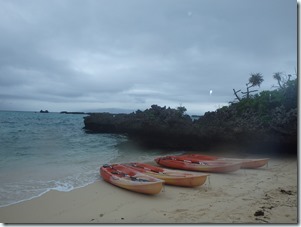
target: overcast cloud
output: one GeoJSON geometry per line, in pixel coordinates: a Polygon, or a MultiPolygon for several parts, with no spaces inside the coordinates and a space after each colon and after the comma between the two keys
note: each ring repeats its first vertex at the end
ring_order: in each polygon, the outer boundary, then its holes
{"type": "Polygon", "coordinates": [[[144,109],[156,104],[174,108],[181,105],[185,106],[189,113],[201,114],[205,112],[214,110],[234,100],[233,88],[243,90],[251,73],[262,73],[264,80],[260,89],[270,89],[277,82],[272,78],[272,74],[279,71],[288,74],[294,74],[297,66],[297,2],[292,0],[114,0],[28,0],[24,1],[0,0],[0,110],[33,110],[47,109],[51,111],[93,111],[103,108],[144,109]]]}

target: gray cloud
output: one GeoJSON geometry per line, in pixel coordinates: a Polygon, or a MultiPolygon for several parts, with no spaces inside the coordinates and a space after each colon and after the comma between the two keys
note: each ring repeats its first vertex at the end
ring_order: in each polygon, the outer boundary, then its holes
{"type": "Polygon", "coordinates": [[[234,99],[232,89],[243,89],[250,73],[261,72],[265,80],[260,89],[270,89],[273,84],[272,74],[277,71],[293,73],[297,63],[296,28],[297,23],[296,2],[291,0],[188,0],[184,1],[176,0],[153,1],[149,0],[91,0],[85,1],[79,0],[39,1],[35,0],[21,1],[0,1],[0,109],[17,109],[34,110],[44,108],[54,111],[65,109],[74,110],[85,110],[101,108],[111,108],[142,109],[147,108],[154,103],[174,107],[181,104],[187,107],[188,111],[200,113],[217,108],[234,99]],[[212,88],[213,94],[208,93],[212,88]]]}

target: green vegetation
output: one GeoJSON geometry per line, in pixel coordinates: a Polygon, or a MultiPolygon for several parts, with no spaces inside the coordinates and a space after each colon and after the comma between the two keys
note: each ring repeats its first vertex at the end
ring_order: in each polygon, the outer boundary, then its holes
{"type": "Polygon", "coordinates": [[[249,88],[260,85],[263,80],[261,74],[252,74],[247,85],[247,91],[241,99],[237,93],[240,92],[233,89],[237,101],[231,102],[229,106],[223,107],[212,112],[207,112],[198,120],[194,122],[195,126],[202,132],[206,134],[208,138],[216,138],[219,142],[224,141],[235,141],[238,143],[262,143],[260,142],[290,144],[294,147],[297,147],[297,96],[298,92],[297,88],[297,78],[293,79],[289,76],[285,78],[279,73],[274,77],[277,81],[278,85],[274,90],[264,91],[251,96],[249,88]],[[257,80],[253,80],[255,75],[257,80]]]}
{"type": "MultiPolygon", "coordinates": [[[[269,91],[266,90],[252,96],[249,93],[253,91],[249,91],[245,97],[239,100],[239,102],[235,104],[232,103],[240,114],[246,111],[250,111],[255,112],[260,115],[262,119],[271,120],[271,114],[275,108],[285,108],[288,112],[288,110],[297,108],[297,99],[298,91],[297,78],[291,80],[292,75],[288,75],[288,79],[285,80],[281,73],[276,73],[272,76],[277,80],[279,86],[277,89],[269,91]]],[[[250,82],[246,85],[251,84],[247,89],[253,86],[259,86],[263,80],[262,76],[259,74],[255,74],[257,78],[253,78],[254,74],[249,79],[250,82]]]]}
{"type": "Polygon", "coordinates": [[[257,86],[261,87],[260,86],[261,84],[264,80],[261,74],[259,73],[254,73],[250,75],[249,82],[246,84],[247,90],[246,92],[241,92],[242,91],[240,90],[236,91],[234,88],[233,90],[237,100],[241,101],[243,99],[236,94],[240,92],[243,94],[243,97],[248,99],[252,96],[250,94],[254,92],[256,92],[259,90],[250,90],[250,88],[257,86]]]}

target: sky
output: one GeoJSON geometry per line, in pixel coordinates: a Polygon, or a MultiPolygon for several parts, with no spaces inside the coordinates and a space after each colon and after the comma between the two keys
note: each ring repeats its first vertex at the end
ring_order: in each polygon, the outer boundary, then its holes
{"type": "Polygon", "coordinates": [[[100,111],[107,109],[134,111],[149,108],[154,104],[173,108],[184,106],[189,114],[201,114],[222,107],[235,99],[233,89],[244,91],[251,73],[261,73],[264,80],[258,91],[273,89],[277,83],[273,78],[274,72],[281,72],[285,75],[296,73],[297,63],[297,2],[293,0],[110,0],[0,0],[0,110],[19,110],[32,111],[47,110],[51,112],[68,111],[100,111]]]}

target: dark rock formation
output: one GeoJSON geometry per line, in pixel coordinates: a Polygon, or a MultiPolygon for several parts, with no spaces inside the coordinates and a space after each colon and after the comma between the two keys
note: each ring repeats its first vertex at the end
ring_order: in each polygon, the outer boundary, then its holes
{"type": "Polygon", "coordinates": [[[84,112],[71,112],[65,111],[61,111],[60,114],[87,114],[84,112]]]}
{"type": "Polygon", "coordinates": [[[235,105],[231,106],[226,108],[221,108],[214,112],[207,112],[199,119],[194,122],[201,132],[210,140],[210,138],[215,138],[215,143],[229,143],[236,144],[243,147],[248,147],[251,149],[271,149],[290,153],[297,152],[297,108],[291,109],[286,111],[283,107],[279,107],[270,110],[270,112],[266,115],[262,115],[256,111],[250,108],[247,108],[239,112],[235,105]]]}
{"type": "Polygon", "coordinates": [[[84,118],[85,128],[88,132],[126,134],[130,139],[134,140],[142,145],[152,148],[165,148],[182,150],[198,150],[211,149],[222,144],[229,145],[235,145],[252,150],[269,150],[290,153],[297,153],[297,80],[293,81],[289,81],[285,89],[281,89],[272,91],[264,91],[254,97],[243,99],[239,102],[223,107],[212,112],[207,112],[202,116],[195,120],[183,113],[186,111],[185,107],[180,107],[174,109],[152,105],[151,108],[144,111],[139,110],[134,113],[126,114],[94,113],[84,118]]]}
{"type": "Polygon", "coordinates": [[[111,133],[126,134],[129,138],[138,142],[139,144],[154,148],[164,148],[177,149],[194,147],[192,146],[197,143],[197,133],[194,129],[193,123],[191,119],[188,115],[184,115],[181,111],[164,107],[160,107],[153,104],[152,108],[143,112],[138,110],[134,113],[128,114],[120,114],[98,113],[91,114],[87,117],[84,118],[85,128],[88,132],[111,133]]]}
{"type": "Polygon", "coordinates": [[[45,110],[40,110],[40,113],[49,113],[49,111],[47,110],[43,111],[45,110]]]}
{"type": "Polygon", "coordinates": [[[272,119],[268,125],[264,125],[259,116],[250,110],[238,114],[235,109],[228,110],[222,108],[214,112],[208,112],[198,120],[192,121],[188,115],[181,115],[177,110],[153,105],[152,108],[145,111],[137,111],[136,113],[126,114],[94,113],[84,118],[85,128],[87,132],[100,133],[108,133],[125,134],[131,139],[135,141],[139,144],[151,148],[159,148],[183,150],[200,150],[209,149],[221,144],[234,145],[245,147],[252,149],[261,149],[270,148],[278,150],[285,150],[288,152],[297,152],[297,109],[285,112],[281,109],[273,111],[271,117],[272,119]]]}

